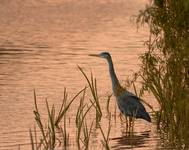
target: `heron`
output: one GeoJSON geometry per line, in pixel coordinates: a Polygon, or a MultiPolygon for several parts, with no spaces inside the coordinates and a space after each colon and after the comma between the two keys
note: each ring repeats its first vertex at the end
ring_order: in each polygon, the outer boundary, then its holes
{"type": "Polygon", "coordinates": [[[144,106],[141,102],[141,99],[131,92],[130,92],[121,86],[119,81],[116,75],[112,59],[110,53],[106,52],[103,52],[99,54],[90,54],[90,56],[94,56],[106,59],[108,63],[109,68],[109,72],[112,84],[112,87],[113,93],[116,98],[117,103],[118,107],[121,112],[126,118],[126,121],[128,116],[130,125],[133,119],[134,118],[140,118],[145,120],[149,122],[151,122],[151,119],[149,114],[146,110],[144,106]]]}

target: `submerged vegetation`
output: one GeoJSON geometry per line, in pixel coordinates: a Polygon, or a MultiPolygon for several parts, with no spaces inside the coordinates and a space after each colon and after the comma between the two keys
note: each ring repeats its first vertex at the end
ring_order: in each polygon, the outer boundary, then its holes
{"type": "Polygon", "coordinates": [[[181,142],[182,146],[188,147],[189,131],[189,83],[188,85],[189,63],[189,0],[153,0],[151,4],[147,6],[145,10],[141,11],[137,19],[137,23],[148,24],[150,29],[150,33],[149,40],[145,43],[149,49],[141,56],[142,64],[140,74],[143,80],[143,86],[142,90],[147,90],[153,93],[158,102],[160,106],[160,110],[156,113],[157,123],[160,131],[167,133],[169,140],[171,140],[173,144],[177,141],[181,142]]]}

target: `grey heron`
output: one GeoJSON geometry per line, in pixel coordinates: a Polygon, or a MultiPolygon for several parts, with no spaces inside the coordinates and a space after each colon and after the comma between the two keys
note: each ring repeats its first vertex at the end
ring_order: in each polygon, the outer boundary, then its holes
{"type": "Polygon", "coordinates": [[[149,114],[146,110],[144,106],[141,102],[139,97],[123,88],[120,84],[115,72],[114,67],[111,56],[108,52],[103,52],[99,54],[90,54],[90,56],[94,56],[106,59],[108,63],[109,67],[109,73],[111,78],[112,86],[113,93],[116,98],[117,103],[118,107],[122,114],[124,114],[127,118],[128,116],[131,124],[131,118],[140,118],[145,120],[149,122],[151,122],[151,119],[149,114]]]}

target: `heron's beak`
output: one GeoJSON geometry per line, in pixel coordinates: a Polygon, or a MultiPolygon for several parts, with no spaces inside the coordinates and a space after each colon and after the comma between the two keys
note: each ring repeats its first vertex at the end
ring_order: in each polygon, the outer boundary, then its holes
{"type": "Polygon", "coordinates": [[[100,56],[99,54],[89,54],[89,56],[97,57],[101,57],[100,56]]]}

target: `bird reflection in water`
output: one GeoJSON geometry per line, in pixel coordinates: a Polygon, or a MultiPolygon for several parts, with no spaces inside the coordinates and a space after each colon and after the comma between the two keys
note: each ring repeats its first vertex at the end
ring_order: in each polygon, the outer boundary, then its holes
{"type": "Polygon", "coordinates": [[[140,147],[144,147],[144,148],[146,147],[145,143],[147,142],[150,137],[150,135],[149,137],[150,131],[145,131],[141,133],[140,134],[136,132],[128,133],[121,137],[118,137],[110,139],[114,144],[113,143],[112,149],[117,150],[122,150],[135,148],[140,147]],[[132,137],[131,135],[132,133],[132,137]]]}

